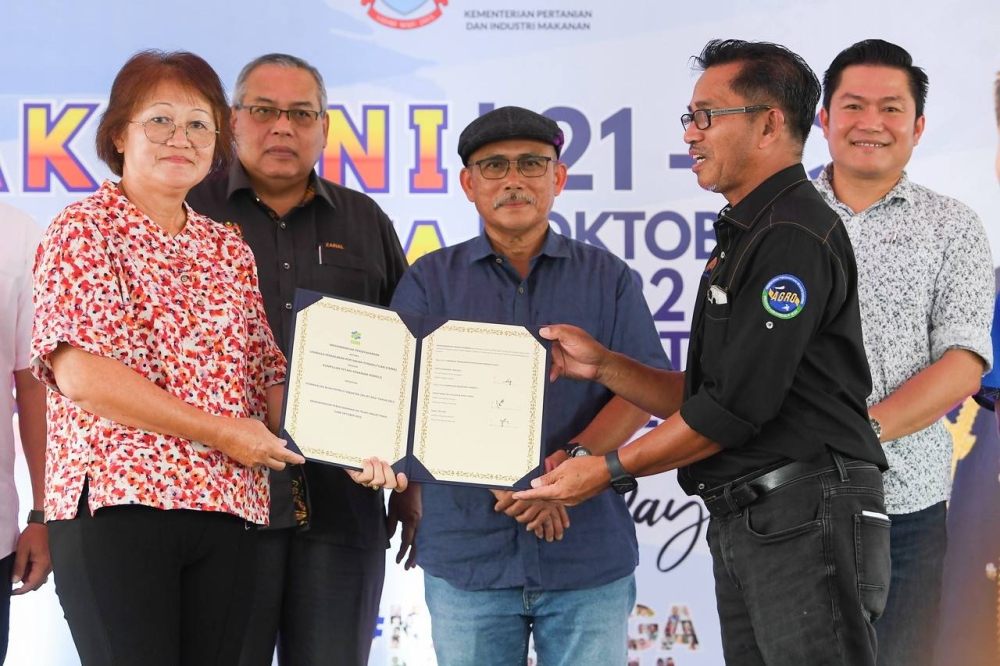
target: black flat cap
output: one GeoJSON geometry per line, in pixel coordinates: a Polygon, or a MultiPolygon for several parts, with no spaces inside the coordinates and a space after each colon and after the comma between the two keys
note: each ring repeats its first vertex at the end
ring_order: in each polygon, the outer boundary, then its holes
{"type": "Polygon", "coordinates": [[[458,152],[463,164],[467,164],[470,156],[481,147],[489,143],[511,139],[524,139],[535,140],[552,145],[559,157],[564,141],[564,134],[555,121],[532,111],[517,106],[505,106],[486,113],[470,123],[459,136],[458,152]]]}

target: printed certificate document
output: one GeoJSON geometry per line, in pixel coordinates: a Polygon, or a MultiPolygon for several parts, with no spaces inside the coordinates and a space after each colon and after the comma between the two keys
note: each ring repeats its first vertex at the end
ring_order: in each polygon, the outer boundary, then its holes
{"type": "Polygon", "coordinates": [[[396,313],[376,307],[325,297],[296,312],[291,359],[289,363],[284,414],[284,429],[306,458],[359,469],[364,459],[375,456],[391,462],[405,457],[410,428],[410,408],[417,341],[396,313]]]}
{"type": "Polygon", "coordinates": [[[296,294],[296,310],[282,426],[288,444],[310,460],[359,469],[364,459],[374,455],[390,462],[414,481],[468,484],[495,487],[522,487],[541,471],[544,400],[550,360],[547,346],[526,327],[447,320],[402,313],[300,290],[296,294]]]}

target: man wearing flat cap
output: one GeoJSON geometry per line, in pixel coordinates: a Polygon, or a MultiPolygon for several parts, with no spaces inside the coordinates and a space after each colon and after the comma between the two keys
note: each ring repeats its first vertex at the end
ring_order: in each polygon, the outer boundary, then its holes
{"type": "MultiPolygon", "coordinates": [[[[551,503],[513,501],[509,491],[427,484],[423,486],[423,517],[417,539],[417,563],[424,569],[426,600],[431,613],[433,639],[439,665],[508,666],[525,663],[530,633],[540,662],[547,665],[604,666],[626,662],[627,618],[635,602],[634,570],[638,559],[634,524],[622,497],[611,489],[569,510],[551,503]]],[[[642,293],[625,263],[603,250],[561,236],[549,229],[548,215],[567,178],[567,166],[558,160],[564,137],[555,121],[520,107],[503,107],[477,118],[461,133],[458,152],[465,166],[460,173],[461,186],[484,220],[480,236],[422,257],[400,280],[392,300],[393,309],[455,319],[530,326],[570,320],[610,347],[663,369],[669,366],[642,293]]],[[[546,402],[548,469],[575,455],[601,455],[624,442],[648,420],[648,414],[618,398],[596,383],[557,381],[546,402]]]]}

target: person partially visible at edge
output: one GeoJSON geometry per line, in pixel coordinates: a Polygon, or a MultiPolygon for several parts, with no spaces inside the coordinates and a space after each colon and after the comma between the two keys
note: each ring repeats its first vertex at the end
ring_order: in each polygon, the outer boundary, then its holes
{"type": "Polygon", "coordinates": [[[268,328],[251,252],[236,234],[185,206],[186,193],[213,168],[223,168],[231,154],[229,111],[219,77],[201,57],[185,52],[142,51],[129,59],[118,73],[96,135],[97,154],[120,180],[104,182],[95,194],[67,207],[48,227],[38,249],[34,269],[34,323],[30,355],[30,371],[48,387],[48,444],[45,465],[45,511],[57,592],[83,666],[115,664],[236,665],[254,592],[257,525],[266,524],[268,508],[267,470],[305,462],[276,436],[286,363],[268,328]]]}
{"type": "MultiPolygon", "coordinates": [[[[988,409],[995,411],[995,404],[1000,393],[1000,368],[995,366],[982,378],[980,390],[975,396],[978,403],[988,409]]],[[[1000,352],[1000,269],[996,269],[995,278],[995,283],[998,296],[995,302],[991,333],[994,362],[1000,352]]],[[[994,108],[998,134],[1000,136],[1000,72],[998,72],[994,81],[994,108]]],[[[995,168],[998,181],[1000,184],[1000,140],[998,140],[995,168]]]]}
{"type": "MultiPolygon", "coordinates": [[[[569,510],[550,502],[514,500],[511,491],[433,484],[423,485],[423,521],[417,537],[417,562],[425,571],[425,595],[431,618],[434,648],[439,666],[506,666],[525,663],[530,635],[540,663],[549,666],[603,666],[626,663],[629,615],[635,604],[634,570],[639,559],[634,524],[623,497],[610,489],[569,510]]],[[[459,137],[458,152],[464,166],[460,173],[461,187],[484,221],[479,236],[424,256],[403,276],[392,302],[393,309],[444,318],[533,326],[556,321],[573,321],[609,347],[662,369],[669,366],[646,302],[627,265],[607,251],[561,236],[549,229],[548,214],[566,182],[567,166],[558,160],[565,139],[556,122],[525,108],[506,106],[471,121],[459,137]]],[[[547,441],[543,441],[547,469],[564,463],[570,457],[601,456],[623,444],[648,421],[648,413],[617,398],[600,385],[563,382],[552,386],[546,400],[547,441]]],[[[375,460],[354,475],[359,483],[398,485],[387,462],[375,460]]]]}
{"type": "Polygon", "coordinates": [[[47,534],[43,511],[43,474],[46,438],[45,413],[45,387],[34,378],[28,368],[32,318],[31,266],[41,230],[31,217],[11,207],[0,204],[0,216],[6,241],[0,245],[0,305],[3,315],[0,321],[0,374],[6,387],[0,394],[0,531],[0,580],[6,581],[0,588],[0,665],[4,662],[8,645],[11,594],[20,595],[39,588],[46,580],[51,569],[47,534]],[[24,530],[18,528],[18,494],[15,485],[15,449],[13,417],[16,404],[19,434],[30,479],[32,502],[24,530]],[[9,390],[12,378],[15,391],[9,390]]]}
{"type": "Polygon", "coordinates": [[[800,159],[820,95],[819,80],[800,56],[774,43],[712,39],[694,61],[701,74],[682,122],[699,185],[727,199],[715,225],[717,244],[704,271],[696,299],[685,373],[661,371],[605,349],[577,327],[562,325],[542,329],[541,335],[554,340],[555,374],[600,382],[623,398],[665,419],[663,423],[608,458],[572,459],[534,482],[535,489],[515,493],[514,498],[550,500],[574,504],[630,478],[676,469],[684,491],[701,496],[711,516],[706,534],[712,555],[725,661],[733,666],[875,665],[877,649],[874,624],[884,607],[889,581],[889,520],[885,514],[881,473],[887,464],[864,405],[872,386],[862,338],[857,270],[846,228],[809,181],[800,159]]]}
{"type": "Polygon", "coordinates": [[[993,265],[987,234],[977,215],[964,204],[910,181],[905,169],[924,131],[928,77],[903,47],[872,38],[855,44],[838,54],[825,74],[820,123],[833,160],[816,179],[816,188],[846,225],[857,258],[862,317],[865,348],[874,383],[867,404],[890,466],[884,477],[887,511],[891,520],[892,577],[885,611],[876,626],[880,666],[931,666],[938,625],[945,554],[947,501],[951,490],[952,440],[943,416],[979,389],[981,378],[993,363],[990,329],[994,292],[993,265]]]}
{"type": "MultiPolygon", "coordinates": [[[[238,159],[194,188],[186,200],[192,208],[239,231],[256,258],[265,310],[279,347],[289,354],[295,288],[302,288],[386,307],[408,263],[390,219],[370,197],[317,176],[314,169],[326,143],[329,126],[326,88],[318,69],[298,57],[276,53],[257,57],[243,68],[236,81],[231,117],[238,159]]],[[[385,572],[385,549],[400,520],[403,525],[401,547],[396,560],[413,567],[413,538],[420,520],[419,487],[391,495],[387,517],[382,493],[356,486],[342,469],[311,462],[271,474],[271,526],[260,533],[256,596],[241,665],[270,666],[277,642],[279,664],[295,666],[336,663],[340,666],[366,666],[375,632],[385,572]]]]}

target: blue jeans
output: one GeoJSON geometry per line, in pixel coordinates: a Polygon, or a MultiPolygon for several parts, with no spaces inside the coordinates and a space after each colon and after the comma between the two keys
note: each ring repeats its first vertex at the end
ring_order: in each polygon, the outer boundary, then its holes
{"type": "Polygon", "coordinates": [[[710,520],[707,536],[712,554],[725,661],[732,666],[874,666],[876,651],[874,623],[884,609],[890,578],[889,521],[876,514],[884,514],[883,488],[880,470],[867,463],[851,461],[831,469],[808,474],[762,496],[738,513],[710,520]]]}
{"type": "Polygon", "coordinates": [[[494,590],[466,591],[454,587],[442,579],[425,574],[425,595],[432,622],[432,637],[439,666],[510,666],[525,665],[527,658],[529,634],[533,633],[535,649],[540,666],[624,666],[627,658],[628,616],[635,604],[636,591],[634,576],[630,575],[615,582],[591,589],[554,591],[528,591],[521,588],[494,590]]]}
{"type": "Polygon", "coordinates": [[[942,502],[917,512],[892,515],[891,542],[892,571],[890,591],[884,614],[876,624],[879,650],[878,666],[928,666],[933,663],[933,651],[938,628],[945,552],[947,545],[946,518],[946,503],[942,502]]]}

